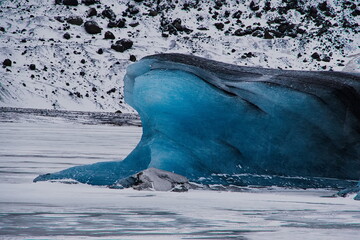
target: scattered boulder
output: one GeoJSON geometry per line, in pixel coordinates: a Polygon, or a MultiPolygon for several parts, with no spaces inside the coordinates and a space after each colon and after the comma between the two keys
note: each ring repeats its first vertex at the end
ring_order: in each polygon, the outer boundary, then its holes
{"type": "Polygon", "coordinates": [[[192,188],[192,186],[187,178],[183,176],[170,172],[154,168],[150,168],[135,174],[131,176],[120,180],[115,183],[111,188],[129,188],[131,187],[136,190],[142,190],[163,191],[182,192],[187,191],[192,188]]]}
{"type": "Polygon", "coordinates": [[[71,38],[70,34],[67,32],[63,35],[64,40],[65,39],[67,39],[67,40],[71,38]]]}
{"type": "Polygon", "coordinates": [[[62,0],[62,4],[64,5],[71,6],[78,6],[79,2],[78,4],[78,0],[62,0]]]}
{"type": "Polygon", "coordinates": [[[7,67],[11,67],[12,65],[12,61],[9,59],[5,59],[3,62],[3,66],[7,67]]]}
{"type": "Polygon", "coordinates": [[[36,70],[36,65],[34,64],[30,64],[29,67],[30,70],[36,70]]]}
{"type": "Polygon", "coordinates": [[[65,21],[65,18],[62,16],[55,16],[54,19],[62,23],[66,22],[65,21]]]}
{"type": "Polygon", "coordinates": [[[106,31],[104,37],[106,39],[115,39],[115,35],[110,31],[106,31]]]}
{"type": "Polygon", "coordinates": [[[84,25],[84,27],[87,33],[92,34],[96,34],[101,33],[102,29],[99,26],[95,21],[86,21],[84,25]]]}
{"type": "Polygon", "coordinates": [[[99,54],[103,54],[103,48],[102,50],[101,48],[97,50],[98,55],[99,54]]]}
{"type": "Polygon", "coordinates": [[[216,23],[214,24],[217,29],[219,30],[223,30],[224,26],[224,24],[220,22],[218,23],[216,23]]]}
{"type": "Polygon", "coordinates": [[[112,28],[118,27],[119,28],[123,28],[125,27],[126,19],[122,18],[118,20],[110,20],[107,26],[107,27],[112,28]]]}
{"type": "Polygon", "coordinates": [[[82,0],[82,4],[86,4],[84,5],[88,6],[99,3],[101,2],[98,0],[82,0]]]}
{"type": "Polygon", "coordinates": [[[133,45],[133,41],[132,41],[129,39],[123,39],[116,41],[116,43],[111,45],[111,48],[118,52],[122,52],[126,51],[126,50],[131,48],[133,45]]]}
{"type": "Polygon", "coordinates": [[[255,4],[254,0],[253,2],[252,0],[249,6],[252,11],[258,11],[260,8],[258,4],[255,4]]]}
{"type": "Polygon", "coordinates": [[[107,91],[108,96],[109,95],[112,93],[115,93],[116,92],[116,88],[113,88],[107,91]]]}
{"type": "Polygon", "coordinates": [[[94,8],[90,8],[87,12],[87,17],[90,17],[98,15],[97,14],[97,10],[94,8]]]}
{"type": "Polygon", "coordinates": [[[137,60],[135,55],[130,55],[129,59],[131,62],[135,62],[137,60]]]}
{"type": "Polygon", "coordinates": [[[318,61],[321,61],[320,55],[316,52],[314,52],[311,56],[312,58],[318,61]]]}
{"type": "Polygon", "coordinates": [[[158,12],[155,10],[149,10],[148,15],[153,17],[158,15],[158,12]]]}
{"type": "Polygon", "coordinates": [[[79,16],[71,16],[66,19],[67,23],[75,25],[82,25],[83,23],[83,19],[79,16]]]}
{"type": "Polygon", "coordinates": [[[106,8],[106,9],[102,11],[102,16],[103,16],[111,20],[115,20],[116,19],[116,15],[113,11],[112,9],[108,8],[106,8]]]}
{"type": "Polygon", "coordinates": [[[134,27],[138,26],[139,24],[139,22],[133,22],[129,24],[129,26],[134,27]]]}
{"type": "Polygon", "coordinates": [[[3,32],[5,32],[5,28],[4,27],[0,27],[0,31],[3,32]]]}

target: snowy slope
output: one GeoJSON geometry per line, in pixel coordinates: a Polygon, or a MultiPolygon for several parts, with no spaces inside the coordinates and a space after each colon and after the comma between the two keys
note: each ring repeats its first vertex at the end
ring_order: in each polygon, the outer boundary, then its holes
{"type": "Polygon", "coordinates": [[[0,5],[0,64],[5,63],[0,69],[0,106],[98,111],[115,111],[130,112],[134,111],[123,101],[123,77],[127,66],[133,61],[147,55],[163,52],[174,52],[187,53],[240,65],[257,66],[286,69],[353,71],[359,71],[360,54],[359,21],[360,4],[355,0],[330,0],[296,1],[288,0],[258,1],[242,0],[216,1],[194,0],[190,1],[116,0],[63,0],[52,1],[40,0],[1,0],[0,5]],[[119,39],[131,39],[133,46],[123,52],[118,52],[110,47],[119,39]],[[95,21],[103,29],[97,34],[88,34],[84,27],[85,21],[95,21]],[[111,30],[116,39],[104,39],[104,33],[111,30]],[[108,27],[109,21],[116,23],[121,27],[108,27]],[[75,6],[66,6],[72,2],[79,3],[75,6]],[[95,15],[89,16],[90,9],[95,15]],[[101,48],[103,53],[99,54],[101,48]]]}

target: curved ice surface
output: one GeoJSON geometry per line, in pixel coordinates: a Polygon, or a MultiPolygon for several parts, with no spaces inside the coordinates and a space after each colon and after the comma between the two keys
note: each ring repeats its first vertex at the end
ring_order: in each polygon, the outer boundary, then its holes
{"type": "Polygon", "coordinates": [[[360,75],[355,73],[290,71],[237,66],[188,55],[176,54],[161,54],[146,57],[136,63],[129,66],[125,78],[125,100],[139,112],[143,126],[143,135],[139,144],[125,160],[116,162],[106,162],[71,168],[57,173],[39,176],[35,181],[66,178],[71,178],[81,182],[98,185],[110,185],[118,180],[150,166],[183,175],[192,180],[207,179],[211,182],[241,184],[278,185],[309,187],[320,186],[348,186],[352,181],[346,180],[358,180],[360,176],[360,75]]]}

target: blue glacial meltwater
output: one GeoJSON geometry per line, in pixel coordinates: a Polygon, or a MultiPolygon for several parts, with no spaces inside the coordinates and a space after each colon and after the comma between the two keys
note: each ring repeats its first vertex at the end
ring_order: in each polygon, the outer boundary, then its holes
{"type": "Polygon", "coordinates": [[[140,113],[143,126],[143,134],[140,142],[130,155],[122,161],[105,162],[75,167],[58,172],[39,176],[34,181],[58,179],[73,179],[83,183],[98,185],[112,185],[117,181],[144,169],[151,167],[174,172],[185,176],[194,181],[209,183],[246,185],[271,185],[301,187],[351,187],[360,177],[360,75],[354,73],[291,71],[236,66],[193,56],[178,54],[161,54],[146,57],[128,67],[125,79],[125,100],[140,113]]]}

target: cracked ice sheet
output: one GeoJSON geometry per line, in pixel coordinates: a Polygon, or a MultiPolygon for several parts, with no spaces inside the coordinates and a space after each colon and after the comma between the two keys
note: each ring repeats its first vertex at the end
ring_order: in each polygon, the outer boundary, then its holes
{"type": "Polygon", "coordinates": [[[36,121],[13,120],[13,122],[0,121],[0,168],[1,172],[0,190],[0,238],[13,239],[41,238],[62,239],[77,239],[81,238],[102,239],[191,239],[207,238],[224,239],[301,239],[305,237],[311,239],[345,239],[356,235],[360,229],[360,213],[358,201],[352,200],[353,195],[346,198],[325,198],[321,196],[331,196],[336,191],[324,190],[294,190],[275,188],[271,190],[261,189],[244,192],[191,191],[184,193],[137,191],[129,189],[117,190],[80,184],[65,184],[44,182],[40,183],[32,183],[33,177],[57,168],[63,168],[75,164],[86,164],[98,161],[124,158],[134,148],[141,134],[141,128],[133,127],[118,127],[106,125],[84,125],[57,119],[36,118],[36,121]],[[66,159],[54,157],[59,155],[75,157],[66,159]],[[90,156],[97,156],[96,160],[90,156]]]}

